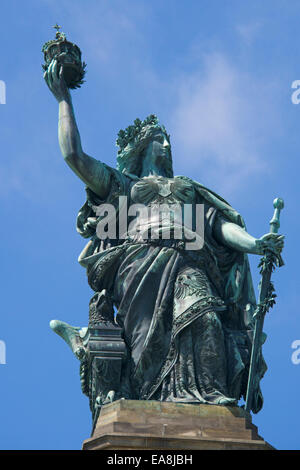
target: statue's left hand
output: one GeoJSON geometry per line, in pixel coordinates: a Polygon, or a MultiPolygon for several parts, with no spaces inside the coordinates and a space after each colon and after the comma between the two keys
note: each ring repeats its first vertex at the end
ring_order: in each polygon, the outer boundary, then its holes
{"type": "Polygon", "coordinates": [[[263,255],[267,252],[271,252],[272,253],[276,256],[278,257],[281,253],[284,245],[284,236],[282,235],[277,234],[273,233],[269,233],[264,235],[260,238],[256,240],[257,254],[263,255]]]}

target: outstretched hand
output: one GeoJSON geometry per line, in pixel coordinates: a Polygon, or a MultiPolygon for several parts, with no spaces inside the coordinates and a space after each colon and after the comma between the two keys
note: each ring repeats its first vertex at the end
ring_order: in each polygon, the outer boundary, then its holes
{"type": "Polygon", "coordinates": [[[44,75],[44,78],[50,90],[57,100],[59,102],[63,100],[70,100],[70,93],[63,76],[63,65],[58,63],[56,59],[53,59],[44,75]]]}
{"type": "Polygon", "coordinates": [[[277,234],[273,233],[269,233],[264,235],[260,238],[256,240],[257,252],[257,254],[263,255],[268,252],[269,252],[273,253],[277,258],[281,253],[284,245],[284,236],[282,235],[277,234]]]}

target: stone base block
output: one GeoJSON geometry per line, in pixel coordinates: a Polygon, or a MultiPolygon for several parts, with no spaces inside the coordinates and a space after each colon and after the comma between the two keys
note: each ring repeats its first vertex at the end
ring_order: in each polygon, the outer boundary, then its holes
{"type": "Polygon", "coordinates": [[[270,450],[274,448],[264,441],[258,434],[256,426],[252,424],[251,415],[240,408],[198,404],[200,405],[167,402],[132,400],[122,399],[102,407],[93,435],[90,439],[85,440],[83,444],[83,450],[218,450],[270,450]]]}

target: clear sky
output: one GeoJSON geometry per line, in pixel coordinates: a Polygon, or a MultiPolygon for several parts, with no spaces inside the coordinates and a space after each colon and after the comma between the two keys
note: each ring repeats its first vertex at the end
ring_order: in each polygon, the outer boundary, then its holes
{"type": "MultiPolygon", "coordinates": [[[[6,83],[6,104],[0,104],[1,298],[0,338],[6,345],[6,364],[0,364],[0,449],[80,449],[83,440],[89,437],[91,421],[87,397],[81,394],[78,362],[63,341],[49,329],[49,321],[55,317],[77,326],[87,326],[89,300],[92,294],[84,270],[76,260],[85,243],[75,229],[76,214],[85,200],[84,186],[62,160],[57,139],[57,104],[44,83],[41,68],[43,43],[54,37],[53,25],[58,21],[69,39],[80,46],[87,66],[86,83],[72,94],[84,151],[114,167],[117,152],[115,141],[118,130],[131,124],[136,117],[143,119],[151,113],[156,113],[171,135],[175,174],[189,176],[211,188],[227,200],[244,216],[249,233],[258,237],[268,232],[274,198],[279,196],[285,199],[281,228],[286,237],[286,245],[283,255],[286,265],[275,272],[274,280],[278,296],[276,307],[267,315],[264,330],[268,336],[263,351],[269,368],[261,383],[265,401],[262,411],[252,418],[261,435],[277,449],[300,449],[299,412],[300,365],[292,364],[292,341],[300,340],[299,283],[299,204],[300,106],[292,103],[292,81],[300,79],[300,35],[299,22],[300,0],[150,0],[1,0],[0,80],[6,83]]],[[[250,259],[255,287],[259,280],[257,265],[260,259],[252,255],[250,259]]]]}

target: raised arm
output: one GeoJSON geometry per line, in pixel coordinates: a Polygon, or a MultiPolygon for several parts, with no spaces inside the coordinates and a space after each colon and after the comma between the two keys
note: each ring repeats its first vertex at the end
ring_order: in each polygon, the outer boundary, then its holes
{"type": "Polygon", "coordinates": [[[214,226],[214,236],[218,241],[228,247],[245,253],[263,255],[266,250],[268,250],[279,256],[283,248],[284,236],[272,233],[268,233],[257,239],[246,232],[243,228],[236,224],[232,223],[221,217],[218,217],[214,226]]]}
{"type": "Polygon", "coordinates": [[[106,167],[99,161],[85,154],[82,149],[80,135],[77,126],[74,113],[71,96],[68,88],[63,77],[63,68],[59,66],[55,59],[50,65],[44,76],[46,82],[49,88],[59,103],[59,115],[58,132],[60,149],[65,160],[78,177],[93,191],[103,199],[108,195],[110,184],[110,174],[106,167]]]}

